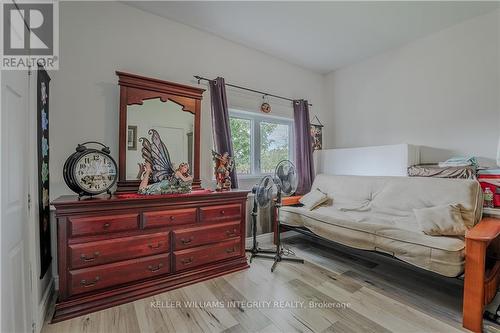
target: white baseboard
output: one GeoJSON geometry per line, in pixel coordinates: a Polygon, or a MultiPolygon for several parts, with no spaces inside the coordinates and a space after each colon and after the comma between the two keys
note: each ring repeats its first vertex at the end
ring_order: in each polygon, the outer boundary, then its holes
{"type": "Polygon", "coordinates": [[[34,333],[40,333],[44,323],[48,311],[51,304],[52,298],[55,292],[55,281],[52,277],[49,283],[45,290],[41,300],[38,307],[38,311],[34,333]]]}

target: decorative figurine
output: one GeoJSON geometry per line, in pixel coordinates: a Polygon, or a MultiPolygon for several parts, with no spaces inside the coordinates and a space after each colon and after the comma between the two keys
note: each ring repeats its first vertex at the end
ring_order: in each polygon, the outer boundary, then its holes
{"type": "Polygon", "coordinates": [[[191,193],[193,177],[189,173],[189,163],[181,163],[175,171],[168,151],[168,150],[162,141],[158,132],[152,128],[148,132],[151,136],[151,142],[146,138],[142,137],[138,140],[142,143],[142,156],[145,160],[145,164],[139,164],[139,174],[142,179],[137,193],[151,195],[160,194],[191,193]]]}
{"type": "Polygon", "coordinates": [[[230,173],[234,167],[234,161],[231,156],[226,152],[222,155],[212,150],[212,154],[215,165],[215,176],[217,184],[216,187],[216,191],[225,191],[231,189],[231,182],[230,173]]]}
{"type": "Polygon", "coordinates": [[[152,168],[150,163],[146,162],[144,165],[144,171],[143,178],[140,184],[138,194],[154,195],[163,194],[186,193],[191,193],[193,177],[189,173],[189,165],[186,163],[181,163],[171,178],[167,178],[155,183],[149,184],[149,180],[153,172],[152,168]]]}

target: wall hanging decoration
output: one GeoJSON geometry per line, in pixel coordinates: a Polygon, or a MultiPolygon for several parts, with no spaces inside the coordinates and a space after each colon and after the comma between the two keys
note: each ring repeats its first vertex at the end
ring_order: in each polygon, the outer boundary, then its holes
{"type": "Polygon", "coordinates": [[[322,148],[322,130],[324,126],[322,124],[317,116],[316,115],[310,125],[310,128],[312,140],[313,150],[321,150],[322,148]],[[316,121],[316,123],[312,123],[315,121],[316,121]]]}
{"type": "Polygon", "coordinates": [[[272,110],[272,108],[269,102],[268,95],[263,95],[263,100],[260,107],[261,112],[266,113],[270,113],[272,110]]]}
{"type": "Polygon", "coordinates": [[[137,126],[130,126],[129,124],[128,128],[127,137],[127,146],[128,150],[137,150],[137,126]]]}
{"type": "Polygon", "coordinates": [[[51,252],[50,223],[49,185],[49,87],[50,77],[40,64],[37,73],[37,133],[38,165],[38,196],[39,218],[40,254],[41,269],[40,278],[42,279],[50,265],[52,259],[51,252]]]}

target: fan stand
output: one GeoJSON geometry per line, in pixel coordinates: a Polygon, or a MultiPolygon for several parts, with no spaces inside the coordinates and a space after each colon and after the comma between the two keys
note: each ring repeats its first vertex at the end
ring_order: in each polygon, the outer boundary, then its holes
{"type": "Polygon", "coordinates": [[[255,199],[254,200],[254,204],[251,215],[252,215],[252,230],[253,244],[251,249],[246,249],[246,252],[250,252],[251,253],[249,261],[252,262],[253,258],[257,257],[271,259],[275,258],[271,255],[264,255],[267,254],[273,254],[277,251],[266,249],[262,249],[258,247],[258,243],[256,238],[257,228],[257,203],[255,199]],[[263,253],[265,254],[260,254],[263,253]]]}
{"type": "Polygon", "coordinates": [[[304,260],[299,258],[283,257],[283,249],[281,245],[281,238],[280,233],[281,227],[280,218],[279,214],[281,206],[281,194],[279,190],[278,195],[278,197],[276,201],[277,215],[276,220],[277,225],[276,228],[277,233],[276,242],[276,249],[275,253],[274,262],[271,268],[271,272],[275,272],[274,271],[278,263],[282,261],[287,261],[300,263],[304,264],[304,260]]]}

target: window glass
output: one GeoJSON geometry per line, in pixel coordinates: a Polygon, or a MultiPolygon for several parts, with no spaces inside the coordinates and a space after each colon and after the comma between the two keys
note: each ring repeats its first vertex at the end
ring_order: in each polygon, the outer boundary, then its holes
{"type": "Polygon", "coordinates": [[[279,162],[285,159],[289,159],[289,125],[268,122],[260,122],[260,165],[261,173],[273,173],[276,166],[279,162]]]}
{"type": "Polygon", "coordinates": [[[251,120],[233,117],[230,117],[230,124],[235,162],[236,162],[236,169],[239,174],[249,174],[252,172],[251,167],[251,120]]]}

